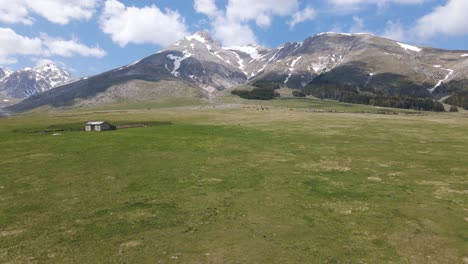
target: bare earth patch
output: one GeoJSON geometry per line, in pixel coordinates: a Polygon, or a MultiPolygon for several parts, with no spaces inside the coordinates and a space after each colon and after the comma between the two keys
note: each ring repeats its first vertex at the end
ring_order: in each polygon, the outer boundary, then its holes
{"type": "Polygon", "coordinates": [[[379,177],[369,177],[367,178],[369,181],[373,181],[380,182],[383,180],[379,177]]]}
{"type": "Polygon", "coordinates": [[[320,160],[319,162],[313,163],[304,163],[297,165],[303,169],[311,171],[335,171],[346,172],[351,170],[352,169],[346,165],[348,164],[344,164],[340,162],[333,160],[320,160]]]}
{"type": "Polygon", "coordinates": [[[4,237],[15,236],[22,233],[24,231],[22,230],[11,230],[7,231],[0,231],[0,238],[4,237]]]}

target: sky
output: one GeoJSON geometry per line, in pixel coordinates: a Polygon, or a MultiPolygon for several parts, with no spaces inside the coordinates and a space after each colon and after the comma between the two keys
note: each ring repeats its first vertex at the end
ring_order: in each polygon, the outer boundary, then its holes
{"type": "Polygon", "coordinates": [[[468,50],[468,0],[246,0],[27,0],[0,0],[0,67],[12,70],[38,66],[46,63],[53,62],[64,68],[77,77],[90,76],[134,62],[152,54],[189,35],[202,30],[208,31],[225,46],[257,44],[272,48],[287,42],[300,41],[321,32],[368,33],[415,45],[451,49],[468,50]]]}

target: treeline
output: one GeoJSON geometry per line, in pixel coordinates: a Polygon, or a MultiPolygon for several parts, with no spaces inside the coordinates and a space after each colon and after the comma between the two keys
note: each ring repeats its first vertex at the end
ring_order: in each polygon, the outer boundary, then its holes
{"type": "Polygon", "coordinates": [[[230,93],[245,99],[264,100],[270,100],[276,97],[279,97],[279,92],[278,94],[276,90],[280,88],[280,84],[272,82],[264,81],[257,81],[252,84],[253,88],[249,90],[234,90],[230,93]]]}
{"type": "Polygon", "coordinates": [[[445,111],[443,104],[434,100],[431,98],[424,98],[405,96],[392,96],[383,94],[383,93],[372,90],[359,91],[357,87],[353,86],[346,86],[340,87],[333,84],[324,84],[319,86],[311,85],[307,86],[304,91],[305,94],[312,95],[319,98],[336,100],[347,103],[371,105],[376,106],[397,108],[419,110],[441,112],[445,111]]]}
{"type": "Polygon", "coordinates": [[[280,84],[276,82],[267,81],[261,80],[257,81],[256,80],[253,84],[252,82],[252,86],[259,88],[269,89],[276,90],[281,88],[280,84]]]}
{"type": "Polygon", "coordinates": [[[463,91],[455,93],[453,96],[452,96],[445,100],[446,103],[449,104],[461,107],[468,110],[468,91],[463,91]]]}

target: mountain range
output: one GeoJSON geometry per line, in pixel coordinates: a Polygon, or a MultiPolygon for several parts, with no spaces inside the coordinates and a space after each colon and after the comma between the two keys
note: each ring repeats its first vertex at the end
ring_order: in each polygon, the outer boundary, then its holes
{"type": "MultiPolygon", "coordinates": [[[[332,84],[338,86],[353,87],[359,91],[371,91],[389,96],[407,96],[449,101],[454,104],[463,104],[464,95],[468,89],[468,51],[439,49],[427,47],[417,47],[389,39],[361,33],[354,34],[327,32],[312,36],[301,42],[288,42],[276,48],[268,48],[257,45],[251,45],[239,47],[224,47],[206,32],[199,32],[177,42],[161,51],[134,63],[94,76],[82,78],[68,84],[32,96],[8,108],[13,111],[24,111],[47,105],[55,107],[109,103],[125,100],[149,100],[170,93],[174,96],[187,96],[208,97],[215,96],[220,91],[260,81],[278,84],[294,89],[303,89],[311,85],[317,86],[332,84]]],[[[30,95],[30,91],[15,93],[13,86],[1,86],[0,90],[10,89],[9,93],[13,95],[30,95]]],[[[4,73],[7,77],[13,74],[4,73]]]]}
{"type": "Polygon", "coordinates": [[[34,68],[27,68],[16,71],[10,71],[0,68],[0,93],[8,97],[20,99],[26,98],[39,93],[42,93],[72,81],[71,75],[66,71],[60,67],[52,63],[48,63],[34,68]]]}

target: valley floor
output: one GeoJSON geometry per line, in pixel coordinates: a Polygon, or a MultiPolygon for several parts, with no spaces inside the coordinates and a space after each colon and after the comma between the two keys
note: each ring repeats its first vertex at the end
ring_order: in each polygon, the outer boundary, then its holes
{"type": "Polygon", "coordinates": [[[402,112],[398,115],[389,110],[364,106],[356,106],[318,100],[295,100],[258,103],[232,102],[226,105],[196,105],[165,108],[146,106],[139,109],[111,109],[40,112],[0,119],[0,263],[468,263],[468,113],[426,113],[402,112]],[[102,119],[118,125],[133,122],[152,122],[153,126],[96,133],[73,131],[87,121],[102,119]]]}

